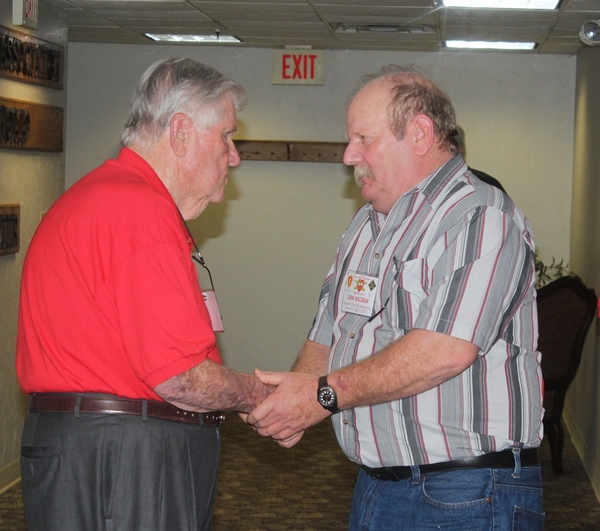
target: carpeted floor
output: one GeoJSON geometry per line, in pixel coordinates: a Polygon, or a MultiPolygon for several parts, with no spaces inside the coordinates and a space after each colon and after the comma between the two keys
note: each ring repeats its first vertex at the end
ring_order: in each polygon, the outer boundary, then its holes
{"type": "MultiPolygon", "coordinates": [[[[348,461],[340,451],[329,423],[325,422],[309,430],[298,445],[288,450],[281,448],[271,441],[257,436],[234,415],[230,415],[222,430],[223,446],[214,531],[344,531],[346,527],[353,485],[357,467],[348,461]]],[[[563,461],[565,472],[564,476],[554,476],[551,471],[549,450],[546,440],[541,448],[545,489],[546,531],[600,531],[600,503],[596,498],[586,473],[567,433],[563,461]]],[[[0,531],[26,531],[21,496],[20,483],[0,495],[0,531]]]]}

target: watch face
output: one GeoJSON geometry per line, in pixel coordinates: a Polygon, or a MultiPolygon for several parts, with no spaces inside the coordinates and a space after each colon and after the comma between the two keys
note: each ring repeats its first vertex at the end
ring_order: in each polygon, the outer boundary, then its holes
{"type": "Polygon", "coordinates": [[[334,392],[330,387],[326,387],[319,390],[319,401],[322,405],[326,407],[330,407],[334,405],[336,401],[336,397],[334,392]]]}

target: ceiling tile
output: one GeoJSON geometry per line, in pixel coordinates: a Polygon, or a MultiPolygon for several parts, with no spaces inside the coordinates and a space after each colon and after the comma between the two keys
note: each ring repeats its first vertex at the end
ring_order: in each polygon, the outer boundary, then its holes
{"type": "Polygon", "coordinates": [[[563,0],[557,10],[522,11],[493,9],[464,9],[439,7],[436,0],[169,0],[53,0],[64,9],[69,28],[69,40],[81,42],[147,42],[143,32],[204,34],[219,29],[223,35],[235,35],[243,39],[243,46],[274,47],[301,45],[324,49],[407,50],[436,51],[442,49],[442,38],[490,40],[534,40],[542,44],[533,53],[571,53],[581,45],[577,37],[581,26],[587,20],[600,19],[600,0],[563,0]],[[335,32],[339,24],[360,26],[377,25],[394,25],[432,28],[433,34],[413,34],[366,32],[351,33],[335,32]]]}

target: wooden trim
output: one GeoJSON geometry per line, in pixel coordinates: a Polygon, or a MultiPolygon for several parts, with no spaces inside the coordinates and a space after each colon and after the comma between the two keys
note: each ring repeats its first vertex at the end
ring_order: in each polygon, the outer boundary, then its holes
{"type": "Polygon", "coordinates": [[[308,162],[342,163],[344,151],[347,144],[343,142],[269,141],[257,140],[235,140],[235,144],[242,160],[265,161],[285,161],[308,162]]]}
{"type": "Polygon", "coordinates": [[[62,108],[4,98],[0,98],[0,148],[9,149],[61,152],[64,150],[64,112],[62,108]]]}

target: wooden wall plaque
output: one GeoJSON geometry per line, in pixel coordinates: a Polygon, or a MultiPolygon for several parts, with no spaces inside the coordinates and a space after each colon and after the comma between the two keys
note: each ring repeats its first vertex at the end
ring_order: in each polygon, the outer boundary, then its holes
{"type": "Polygon", "coordinates": [[[0,97],[0,148],[55,152],[62,152],[64,148],[64,112],[62,108],[8,99],[0,97]]]}
{"type": "Polygon", "coordinates": [[[59,45],[39,39],[28,34],[15,31],[0,25],[0,76],[59,90],[63,90],[64,66],[64,48],[59,45]]]}
{"type": "Polygon", "coordinates": [[[343,162],[343,155],[347,144],[343,142],[271,141],[235,140],[234,142],[242,160],[267,161],[323,162],[330,163],[339,163],[343,162]]]}
{"type": "Polygon", "coordinates": [[[20,204],[0,204],[0,256],[17,253],[20,248],[20,204]]]}

